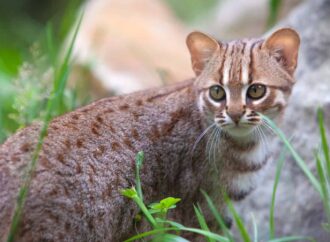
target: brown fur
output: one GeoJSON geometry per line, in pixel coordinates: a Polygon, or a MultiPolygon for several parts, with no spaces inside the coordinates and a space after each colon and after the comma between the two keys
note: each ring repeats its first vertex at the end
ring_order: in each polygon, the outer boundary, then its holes
{"type": "MultiPolygon", "coordinates": [[[[224,190],[234,200],[241,200],[254,189],[254,183],[249,180],[266,163],[269,153],[264,152],[260,137],[255,135],[246,135],[238,138],[225,129],[226,119],[234,105],[243,105],[238,108],[251,109],[246,115],[258,126],[260,119],[256,111],[266,112],[275,105],[274,98],[277,94],[271,89],[266,99],[258,105],[252,102],[244,105],[240,102],[241,96],[237,94],[243,86],[239,77],[243,75],[243,64],[255,66],[250,75],[256,81],[266,77],[271,85],[291,90],[292,77],[263,49],[258,48],[252,51],[243,51],[248,45],[231,43],[222,45],[213,43],[211,52],[207,46],[215,40],[204,35],[194,34],[194,38],[210,38],[192,51],[208,50],[202,55],[192,53],[192,58],[204,58],[192,61],[198,78],[164,88],[149,90],[98,101],[72,112],[56,118],[50,123],[25,205],[16,241],[121,241],[136,233],[136,228],[141,231],[146,228],[141,224],[134,224],[133,219],[138,210],[135,204],[121,195],[119,191],[134,185],[135,164],[134,159],[137,151],[145,151],[145,159],[141,175],[146,204],[169,196],[180,197],[182,200],[170,217],[188,226],[197,226],[197,221],[192,218],[194,204],[199,203],[205,209],[205,203],[199,189],[205,190],[212,198],[226,218],[226,212],[222,197],[224,190]],[[220,83],[229,62],[232,69],[228,85],[232,100],[218,107],[208,99],[207,91],[211,84],[220,83]],[[224,121],[217,124],[221,129],[221,133],[207,132],[201,137],[202,132],[216,121],[217,117],[224,121]],[[253,58],[245,59],[244,54],[253,53],[253,58]],[[233,51],[223,51],[224,45],[233,51]],[[226,54],[226,60],[221,59],[226,54]]],[[[13,213],[18,190],[22,184],[25,168],[31,160],[33,150],[37,143],[41,124],[33,124],[10,137],[0,148],[0,229],[1,241],[6,238],[13,213]]],[[[210,223],[214,223],[206,210],[206,216],[210,223]]]]}

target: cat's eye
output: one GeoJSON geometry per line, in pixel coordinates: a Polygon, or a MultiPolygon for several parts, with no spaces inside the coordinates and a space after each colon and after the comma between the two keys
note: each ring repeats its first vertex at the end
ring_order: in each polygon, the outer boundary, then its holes
{"type": "Polygon", "coordinates": [[[251,99],[255,99],[254,100],[262,98],[265,95],[266,91],[266,86],[261,84],[254,84],[250,86],[247,91],[247,97],[251,99]]]}
{"type": "Polygon", "coordinates": [[[209,94],[210,96],[213,100],[218,102],[224,100],[226,95],[225,90],[219,85],[213,85],[215,86],[211,86],[209,90],[209,94]]]}

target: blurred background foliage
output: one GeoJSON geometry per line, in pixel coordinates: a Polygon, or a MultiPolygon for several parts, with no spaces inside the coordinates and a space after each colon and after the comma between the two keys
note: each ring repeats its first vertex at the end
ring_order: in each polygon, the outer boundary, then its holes
{"type": "MultiPolygon", "coordinates": [[[[25,126],[33,121],[41,118],[52,83],[52,75],[56,67],[54,61],[60,57],[61,49],[67,38],[67,36],[76,20],[78,11],[80,11],[85,0],[73,0],[69,1],[63,0],[35,1],[37,0],[16,0],[14,1],[0,1],[0,143],[10,134],[19,128],[25,126]]],[[[162,0],[171,8],[178,18],[188,24],[198,21],[202,19],[214,10],[221,0],[162,0]]],[[[63,110],[59,109],[54,113],[54,116],[58,115],[85,103],[88,98],[85,100],[76,100],[76,90],[70,90],[65,90],[63,110]]],[[[276,19],[276,14],[280,4],[280,0],[270,0],[270,14],[269,25],[273,24],[276,19]]]]}
{"type": "Polygon", "coordinates": [[[52,59],[57,58],[53,55],[58,55],[67,35],[71,29],[72,25],[76,20],[77,12],[83,2],[82,0],[74,0],[70,1],[62,0],[41,1],[25,0],[18,0],[14,1],[0,1],[0,142],[4,140],[7,136],[18,128],[23,127],[40,117],[46,103],[47,95],[52,84],[49,77],[52,71],[51,69],[52,59]]]}
{"type": "MultiPolygon", "coordinates": [[[[50,69],[52,65],[53,59],[57,58],[70,30],[77,18],[77,14],[84,2],[83,0],[73,0],[69,1],[63,0],[35,1],[37,0],[16,0],[14,1],[0,1],[0,143],[10,134],[19,128],[25,126],[35,120],[40,119],[45,108],[47,97],[52,84],[50,76],[54,70],[50,69]]],[[[217,0],[184,0],[180,1],[172,0],[164,0],[182,20],[187,22],[194,21],[208,12],[217,2],[217,0]]],[[[63,110],[59,110],[54,116],[61,114],[69,109],[77,106],[75,98],[75,90],[66,90],[66,102],[69,103],[63,110]]]]}

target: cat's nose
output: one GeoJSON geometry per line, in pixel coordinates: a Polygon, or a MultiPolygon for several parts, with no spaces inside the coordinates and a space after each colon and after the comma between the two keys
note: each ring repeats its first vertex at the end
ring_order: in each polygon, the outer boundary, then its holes
{"type": "Polygon", "coordinates": [[[232,120],[235,124],[239,124],[240,120],[242,116],[242,115],[241,111],[240,113],[236,112],[238,113],[232,113],[229,115],[232,120]]]}
{"type": "Polygon", "coordinates": [[[228,115],[235,124],[239,124],[240,121],[245,112],[243,108],[232,109],[229,108],[227,111],[227,113],[228,115]]]}

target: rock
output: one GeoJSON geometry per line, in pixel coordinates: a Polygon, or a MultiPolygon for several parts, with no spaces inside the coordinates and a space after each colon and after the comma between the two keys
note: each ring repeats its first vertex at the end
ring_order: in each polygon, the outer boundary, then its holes
{"type": "MultiPolygon", "coordinates": [[[[99,82],[108,93],[120,94],[162,85],[184,80],[192,77],[193,74],[190,63],[190,58],[185,43],[187,32],[183,25],[177,20],[163,1],[147,0],[113,0],[109,1],[105,0],[94,0],[88,2],[85,9],[85,14],[76,43],[74,53],[76,61],[79,66],[87,66],[89,70],[89,74],[93,77],[95,82],[99,82]]],[[[96,96],[105,95],[97,88],[96,96]]],[[[80,75],[77,80],[81,80],[80,75]]]]}
{"type": "MultiPolygon", "coordinates": [[[[214,13],[210,15],[211,16],[205,20],[205,28],[207,29],[217,37],[222,40],[233,39],[244,37],[254,37],[262,35],[266,29],[269,13],[269,0],[236,0],[234,1],[228,0],[219,1],[219,5],[215,8],[214,13]]],[[[282,19],[288,15],[293,8],[301,2],[301,0],[292,0],[288,1],[281,1],[278,19],[282,19]]]]}
{"type": "MultiPolygon", "coordinates": [[[[330,33],[330,0],[309,0],[293,10],[289,17],[276,27],[290,26],[297,30],[301,37],[301,46],[298,67],[296,74],[297,82],[293,92],[281,127],[287,137],[292,137],[292,144],[297,151],[304,159],[310,168],[315,172],[315,162],[313,154],[314,150],[319,147],[320,139],[316,114],[317,107],[323,107],[325,114],[325,120],[326,128],[330,131],[330,33]]],[[[287,235],[312,236],[319,242],[329,241],[330,236],[322,227],[322,222],[325,222],[325,215],[320,197],[290,155],[288,155],[283,168],[276,199],[275,218],[277,237],[287,235]]],[[[239,211],[247,220],[252,212],[257,219],[259,227],[260,241],[266,241],[268,234],[268,225],[270,202],[276,167],[276,159],[284,147],[277,139],[272,145],[275,156],[268,168],[260,179],[259,188],[246,200],[239,205],[239,211]]]]}

